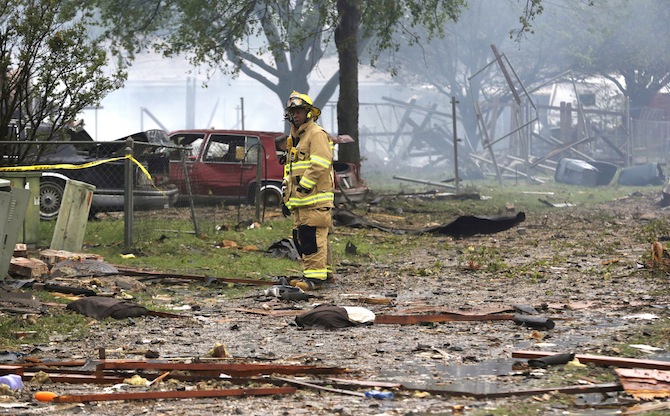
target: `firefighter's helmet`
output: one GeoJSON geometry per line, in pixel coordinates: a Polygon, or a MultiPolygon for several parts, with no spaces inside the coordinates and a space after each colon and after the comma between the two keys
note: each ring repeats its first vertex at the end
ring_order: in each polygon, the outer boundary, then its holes
{"type": "Polygon", "coordinates": [[[312,99],[306,94],[303,94],[296,91],[293,91],[288,99],[285,111],[287,112],[293,108],[304,108],[308,110],[307,118],[314,118],[315,120],[321,115],[321,110],[313,105],[312,99]]]}

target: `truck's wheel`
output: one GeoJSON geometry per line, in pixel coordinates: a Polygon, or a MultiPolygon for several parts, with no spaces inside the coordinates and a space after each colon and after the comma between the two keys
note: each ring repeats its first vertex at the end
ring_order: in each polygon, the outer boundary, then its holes
{"type": "Polygon", "coordinates": [[[281,204],[282,200],[282,196],[280,192],[273,188],[267,188],[261,190],[261,202],[263,206],[270,207],[277,207],[281,204]]]}
{"type": "Polygon", "coordinates": [[[63,200],[64,184],[62,180],[47,178],[40,181],[40,218],[44,220],[52,220],[57,218],[63,200]]]}

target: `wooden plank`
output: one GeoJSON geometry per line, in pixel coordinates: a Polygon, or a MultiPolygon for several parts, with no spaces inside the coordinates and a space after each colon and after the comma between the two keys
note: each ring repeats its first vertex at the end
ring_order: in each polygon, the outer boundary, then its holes
{"type": "Polygon", "coordinates": [[[280,377],[273,377],[274,380],[284,381],[284,382],[323,391],[361,397],[366,397],[364,393],[354,391],[335,388],[326,387],[311,383],[293,379],[280,377]]]}
{"type": "Polygon", "coordinates": [[[13,257],[27,257],[27,244],[23,243],[17,243],[14,248],[13,257]]]}
{"type": "Polygon", "coordinates": [[[15,374],[19,375],[23,375],[24,371],[23,367],[15,365],[0,365],[0,375],[15,374]]]}
{"type": "Polygon", "coordinates": [[[68,403],[100,401],[135,400],[162,399],[197,398],[216,397],[239,396],[259,396],[281,394],[294,394],[297,388],[289,387],[274,387],[272,388],[227,389],[207,390],[175,391],[153,391],[141,392],[98,394],[72,395],[55,396],[52,401],[58,403],[68,403]]]}
{"type": "Polygon", "coordinates": [[[338,374],[347,372],[347,369],[338,367],[323,367],[304,365],[260,364],[238,364],[216,363],[190,363],[168,362],[130,361],[125,362],[119,361],[114,362],[104,361],[98,364],[98,368],[105,370],[108,369],[123,369],[128,370],[147,369],[163,371],[176,370],[195,372],[222,373],[234,377],[244,377],[252,375],[279,373],[277,374],[338,374]]]}
{"type": "Polygon", "coordinates": [[[51,242],[50,248],[73,251],[81,251],[83,243],[91,204],[95,186],[84,182],[73,180],[68,180],[63,193],[63,198],[51,242]]]}
{"type": "Polygon", "coordinates": [[[104,257],[96,254],[88,253],[73,252],[65,250],[44,249],[39,252],[40,259],[46,263],[50,266],[54,265],[64,260],[81,259],[104,261],[104,257]]]}
{"type": "MultiPolygon", "coordinates": [[[[601,356],[584,354],[576,354],[575,357],[582,363],[593,363],[601,365],[625,368],[638,368],[664,370],[670,370],[670,361],[664,361],[617,357],[601,356]]],[[[551,355],[557,354],[560,352],[537,351],[519,350],[512,353],[512,358],[525,358],[529,359],[545,357],[551,355]]]]}

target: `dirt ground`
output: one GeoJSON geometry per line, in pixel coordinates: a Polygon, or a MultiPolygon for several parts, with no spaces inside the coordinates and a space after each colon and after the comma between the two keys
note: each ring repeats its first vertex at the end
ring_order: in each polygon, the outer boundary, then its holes
{"type": "MultiPolygon", "coordinates": [[[[588,366],[587,371],[571,364],[539,369],[525,368],[526,359],[512,359],[512,351],[529,350],[622,356],[621,347],[648,335],[650,327],[668,319],[670,303],[667,275],[648,271],[645,262],[649,256],[653,232],[670,214],[660,209],[657,194],[649,192],[590,208],[557,208],[538,215],[529,214],[522,224],[500,233],[457,239],[446,236],[423,237],[426,247],[391,258],[377,259],[368,257],[339,264],[334,285],[317,293],[319,297],[298,303],[263,297],[261,287],[238,299],[187,294],[189,309],[174,311],[189,316],[185,319],[142,317],[120,322],[101,321],[93,324],[91,338],[64,337],[32,351],[32,355],[54,359],[97,358],[98,348],[106,347],[108,358],[144,359],[143,352],[153,350],[163,359],[178,358],[191,361],[206,356],[215,343],[223,343],[234,358],[225,362],[272,363],[346,367],[350,372],[335,377],[364,381],[400,382],[408,389],[392,389],[394,400],[380,400],[302,387],[294,394],[260,397],[159,400],[73,404],[36,403],[31,397],[36,390],[49,390],[62,394],[114,392],[111,386],[56,384],[29,387],[16,399],[28,403],[22,408],[1,410],[11,414],[172,415],[333,415],[544,414],[618,414],[638,402],[624,391],[599,394],[559,395],[549,393],[495,398],[458,396],[452,392],[489,393],[618,382],[613,369],[588,366]],[[407,325],[372,325],[332,330],[296,327],[294,317],[242,312],[240,308],[270,311],[295,308],[310,309],[318,302],[342,306],[364,306],[379,315],[452,312],[469,313],[522,313],[513,305],[528,305],[556,323],[554,329],[539,330],[515,324],[510,320],[453,322],[407,325]],[[389,305],[364,303],[356,299],[381,297],[392,301],[389,305]],[[436,394],[441,389],[452,393],[436,394]]],[[[368,392],[372,387],[335,386],[328,375],[286,376],[360,393],[368,392]]],[[[382,231],[366,230],[372,242],[392,237],[382,231]]],[[[343,240],[358,230],[337,227],[334,237],[343,240]]],[[[665,350],[637,357],[655,359],[670,359],[665,350]]],[[[176,284],[167,290],[182,294],[185,288],[176,284]]],[[[145,391],[146,387],[125,387],[126,391],[145,391]]],[[[195,383],[183,383],[181,388],[195,388],[195,383]]],[[[173,385],[164,383],[158,389],[174,389],[173,385]]]]}

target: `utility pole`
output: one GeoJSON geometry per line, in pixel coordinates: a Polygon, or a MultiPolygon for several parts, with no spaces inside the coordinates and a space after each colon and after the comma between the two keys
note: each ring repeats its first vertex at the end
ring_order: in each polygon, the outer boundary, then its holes
{"type": "Polygon", "coordinates": [[[459,191],[459,182],[458,159],[458,144],[457,129],[456,108],[456,104],[459,103],[453,95],[451,99],[452,109],[453,134],[454,158],[454,178],[456,190],[457,194],[459,191]]]}

